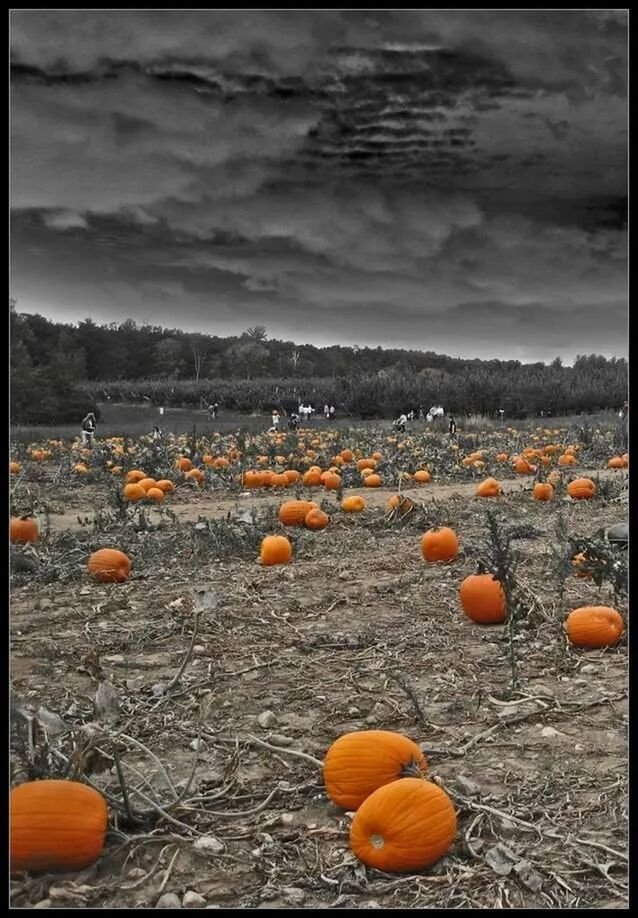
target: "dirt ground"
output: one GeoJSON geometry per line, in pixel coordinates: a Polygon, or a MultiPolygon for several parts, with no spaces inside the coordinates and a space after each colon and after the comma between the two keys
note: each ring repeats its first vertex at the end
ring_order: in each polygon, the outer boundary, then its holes
{"type": "MultiPolygon", "coordinates": [[[[82,873],[16,877],[11,882],[12,907],[153,907],[169,893],[192,908],[308,908],[627,908],[627,831],[628,697],[626,636],[612,649],[583,651],[569,646],[561,627],[568,610],[584,604],[613,605],[627,621],[626,602],[583,578],[568,577],[561,597],[553,551],[557,506],[530,500],[530,482],[503,481],[506,494],[495,501],[474,498],[475,483],[403,490],[422,504],[402,522],[388,523],[384,510],[390,491],[361,488],[369,507],[362,516],[337,514],[323,532],[292,531],[294,563],[272,568],[259,567],[238,513],[265,513],[274,496],[183,493],[154,531],[113,523],[98,532],[90,524],[100,500],[88,487],[72,506],[66,496],[50,519],[50,552],[61,558],[57,579],[15,577],[11,594],[12,688],[25,710],[40,714],[30,773],[64,774],[67,759],[117,803],[103,858],[82,873]],[[458,810],[458,831],[451,851],[431,868],[414,875],[386,874],[363,866],[348,850],[351,817],[327,800],[319,766],[331,742],[349,730],[384,729],[405,733],[424,748],[431,776],[445,788],[458,810]],[[526,610],[514,636],[520,683],[512,692],[508,627],[475,625],[460,610],[457,588],[481,554],[489,505],[505,523],[520,526],[518,576],[526,610]],[[116,543],[133,558],[133,575],[124,585],[90,583],[84,568],[88,549],[116,543]],[[452,564],[427,564],[420,553],[420,534],[432,523],[453,525],[463,549],[452,564]],[[119,711],[110,715],[95,707],[96,689],[106,678],[118,693],[119,711]],[[228,520],[236,541],[224,548],[206,520],[228,520]],[[118,755],[135,819],[126,818],[114,753],[118,755]]],[[[559,502],[569,533],[586,536],[627,516],[626,502],[559,502]]],[[[12,768],[17,775],[28,758],[20,718],[13,732],[12,768]]]]}

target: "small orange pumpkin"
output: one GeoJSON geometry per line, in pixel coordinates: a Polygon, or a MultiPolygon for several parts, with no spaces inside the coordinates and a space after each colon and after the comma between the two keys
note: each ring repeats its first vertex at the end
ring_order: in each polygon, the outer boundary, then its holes
{"type": "Polygon", "coordinates": [[[127,483],[137,483],[147,477],[142,471],[133,469],[128,472],[126,478],[127,483]]]}
{"type": "Polygon", "coordinates": [[[477,486],[476,493],[478,497],[496,497],[500,495],[502,491],[500,483],[495,478],[487,478],[477,486]]]}
{"type": "Polygon", "coordinates": [[[425,560],[432,562],[440,562],[451,561],[457,556],[459,548],[458,538],[454,530],[448,527],[442,527],[440,528],[433,528],[425,532],[422,538],[421,545],[422,552],[425,560]]]}
{"type": "Polygon", "coordinates": [[[157,485],[153,487],[149,487],[146,493],[146,497],[154,501],[159,502],[163,501],[165,497],[165,493],[163,489],[159,488],[157,485]]]}
{"type": "Polygon", "coordinates": [[[156,488],[159,488],[166,493],[166,492],[170,492],[175,489],[175,485],[171,480],[167,479],[162,479],[157,482],[156,488]]]}
{"type": "Polygon", "coordinates": [[[362,496],[357,495],[353,495],[343,499],[341,507],[344,512],[362,512],[365,508],[366,505],[365,500],[362,496]]]}
{"type": "Polygon", "coordinates": [[[427,763],[422,751],[416,743],[401,734],[382,730],[365,730],[351,732],[343,735],[333,742],[326,754],[323,765],[323,776],[327,794],[334,803],[348,810],[356,810],[370,794],[380,787],[408,775],[419,776],[424,775],[427,769],[427,763]]]}
{"type": "Polygon", "coordinates": [[[365,477],[363,484],[367,487],[382,487],[382,480],[380,476],[375,473],[371,473],[365,477]]]}
{"type": "Polygon", "coordinates": [[[448,795],[433,782],[413,777],[406,777],[378,788],[361,804],[354,817],[350,832],[350,846],[355,855],[369,867],[391,872],[415,872],[433,864],[448,851],[454,839],[457,823],[456,811],[448,795]]]}
{"type": "Polygon", "coordinates": [[[306,528],[313,530],[321,530],[327,527],[330,521],[329,515],[317,507],[314,507],[309,510],[304,519],[304,524],[306,528]]]}
{"type": "Polygon", "coordinates": [[[138,483],[130,483],[125,486],[123,492],[125,498],[130,501],[135,502],[142,499],[146,496],[146,490],[138,483]]]}
{"type": "Polygon", "coordinates": [[[10,474],[17,474],[21,471],[21,467],[19,463],[15,461],[10,461],[9,470],[10,468],[10,474]]]}
{"type": "Polygon", "coordinates": [[[545,501],[551,501],[554,496],[554,487],[548,482],[538,482],[534,485],[533,494],[534,500],[545,501]]]}
{"type": "Polygon", "coordinates": [[[264,566],[269,566],[287,563],[292,559],[292,545],[286,536],[272,535],[264,538],[261,543],[260,552],[260,563],[264,566]]]}
{"type": "Polygon", "coordinates": [[[464,579],[459,590],[461,604],[465,614],[475,622],[485,624],[492,624],[504,622],[507,614],[506,599],[501,583],[490,573],[483,574],[473,574],[464,579]]]}
{"type": "Polygon", "coordinates": [[[601,606],[584,606],[571,611],[564,624],[569,641],[576,646],[586,648],[597,648],[616,645],[623,632],[624,624],[621,615],[611,607],[601,606]]]}
{"type": "Polygon", "coordinates": [[[88,571],[99,581],[107,583],[113,582],[122,583],[128,578],[131,570],[131,562],[126,554],[117,549],[103,548],[92,553],[88,561],[88,571]]]}
{"type": "Polygon", "coordinates": [[[414,474],[414,480],[419,483],[428,483],[431,479],[431,475],[429,471],[425,469],[418,469],[414,474]]]}
{"type": "Polygon", "coordinates": [[[39,537],[39,528],[37,520],[28,515],[23,515],[25,516],[12,518],[10,522],[10,541],[13,543],[33,543],[38,541],[39,537]]]}
{"type": "Polygon", "coordinates": [[[108,822],[108,809],[105,799],[96,790],[79,782],[60,780],[39,780],[18,785],[10,791],[10,851],[11,871],[77,871],[90,865],[102,854],[108,822]]]}

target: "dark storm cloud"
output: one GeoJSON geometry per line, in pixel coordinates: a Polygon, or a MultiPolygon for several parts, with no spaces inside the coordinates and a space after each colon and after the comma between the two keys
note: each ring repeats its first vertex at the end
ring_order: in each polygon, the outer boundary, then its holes
{"type": "Polygon", "coordinates": [[[375,342],[414,345],[413,334],[436,339],[438,350],[501,354],[509,345],[533,355],[587,350],[622,349],[626,328],[626,16],[624,11],[16,11],[12,12],[12,123],[13,288],[21,307],[78,317],[146,318],[154,307],[153,321],[232,332],[258,320],[274,334],[315,341],[361,340],[374,328],[375,342]]]}

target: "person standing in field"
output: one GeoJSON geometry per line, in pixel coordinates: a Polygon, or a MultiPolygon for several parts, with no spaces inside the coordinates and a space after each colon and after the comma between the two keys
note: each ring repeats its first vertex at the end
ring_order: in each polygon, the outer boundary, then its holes
{"type": "Polygon", "coordinates": [[[275,408],[272,413],[272,425],[271,430],[275,431],[279,431],[279,427],[280,417],[278,412],[275,408]]]}
{"type": "Polygon", "coordinates": [[[449,419],[449,425],[448,429],[450,438],[453,439],[456,437],[457,426],[454,417],[451,415],[449,419]]]}
{"type": "Polygon", "coordinates": [[[335,416],[335,408],[334,406],[330,406],[329,411],[329,415],[331,420],[334,420],[335,416]]]}
{"type": "Polygon", "coordinates": [[[96,420],[94,412],[89,412],[82,421],[81,429],[82,441],[82,446],[89,449],[93,449],[93,441],[96,429],[96,420]]]}
{"type": "Polygon", "coordinates": [[[159,426],[155,425],[154,425],[152,434],[152,438],[154,442],[157,442],[161,440],[162,436],[159,426]]]}
{"type": "Polygon", "coordinates": [[[328,404],[325,404],[323,410],[324,417],[327,421],[328,420],[330,416],[330,408],[328,404]]]}

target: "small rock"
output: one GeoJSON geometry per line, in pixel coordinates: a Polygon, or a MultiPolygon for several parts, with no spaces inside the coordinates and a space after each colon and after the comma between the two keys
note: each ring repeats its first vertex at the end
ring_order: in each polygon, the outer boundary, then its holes
{"type": "Polygon", "coordinates": [[[584,751],[584,747],[580,744],[575,744],[574,749],[576,752],[580,752],[584,751]]]}
{"type": "Polygon", "coordinates": [[[202,908],[206,906],[206,899],[195,891],[189,890],[184,895],[182,901],[182,906],[185,908],[202,908]]]}
{"type": "Polygon", "coordinates": [[[292,745],[294,741],[293,739],[289,737],[282,734],[271,734],[266,738],[271,744],[280,746],[285,747],[292,745]]]}
{"type": "Polygon", "coordinates": [[[295,818],[293,813],[281,813],[279,817],[279,824],[283,826],[289,826],[293,824],[295,818]]]}
{"type": "Polygon", "coordinates": [[[264,729],[270,728],[276,725],[277,721],[276,715],[270,710],[266,710],[258,715],[257,720],[258,724],[264,729]]]}
{"type": "Polygon", "coordinates": [[[223,785],[224,779],[224,775],[222,771],[217,769],[212,769],[202,772],[199,778],[200,783],[215,786],[223,785]]]}
{"type": "Polygon", "coordinates": [[[110,655],[105,655],[103,659],[108,662],[114,664],[125,664],[125,657],[120,654],[112,654],[110,655]]]}
{"type": "Polygon", "coordinates": [[[41,610],[45,610],[50,608],[53,606],[53,602],[46,598],[40,598],[37,603],[36,607],[41,610]]]}
{"type": "Polygon", "coordinates": [[[193,653],[198,654],[202,654],[206,652],[206,648],[205,645],[195,645],[193,648],[193,653]]]}
{"type": "Polygon", "coordinates": [[[457,775],[455,780],[457,785],[462,792],[471,796],[479,793],[480,789],[479,785],[471,779],[463,774],[457,775]]]}
{"type": "Polygon", "coordinates": [[[284,887],[280,890],[284,897],[296,905],[302,905],[305,899],[305,893],[303,889],[296,887],[284,887]]]}
{"type": "Polygon", "coordinates": [[[155,908],[175,908],[182,909],[182,904],[178,896],[174,893],[164,893],[160,898],[156,904],[155,908]]]}
{"type": "Polygon", "coordinates": [[[159,697],[164,694],[166,687],[167,683],[160,682],[153,685],[151,689],[153,696],[159,697]]]}
{"type": "Polygon", "coordinates": [[[546,738],[550,738],[560,736],[565,736],[551,726],[546,726],[541,729],[541,736],[546,738]]]}
{"type": "Polygon", "coordinates": [[[373,714],[369,715],[365,718],[365,723],[371,725],[373,725],[378,723],[378,721],[377,717],[373,714]]]}
{"type": "Polygon", "coordinates": [[[189,748],[195,751],[199,751],[201,748],[205,748],[205,745],[200,738],[196,738],[189,743],[189,748]]]}
{"type": "Polygon", "coordinates": [[[354,716],[359,715],[360,713],[359,709],[353,706],[348,708],[348,714],[354,716]]]}
{"type": "Polygon", "coordinates": [[[225,849],[224,843],[214,836],[201,836],[193,844],[193,849],[207,853],[215,854],[223,852],[225,849]]]}
{"type": "Polygon", "coordinates": [[[588,663],[582,666],[581,666],[579,671],[584,674],[594,674],[598,673],[598,667],[592,663],[588,663]]]}
{"type": "Polygon", "coordinates": [[[127,873],[127,877],[131,879],[139,879],[144,876],[146,876],[146,871],[139,867],[132,867],[127,873]]]}
{"type": "Polygon", "coordinates": [[[92,592],[90,588],[83,588],[79,591],[79,595],[88,595],[92,592]]]}
{"type": "Polygon", "coordinates": [[[503,708],[498,712],[499,717],[505,717],[512,716],[518,713],[518,708],[515,706],[507,706],[503,708]]]}
{"type": "Polygon", "coordinates": [[[542,877],[533,869],[528,861],[523,859],[514,865],[513,869],[523,884],[533,892],[537,892],[541,890],[543,883],[542,877]]]}

